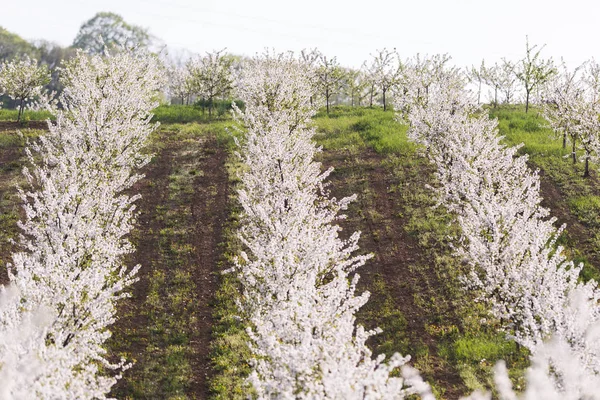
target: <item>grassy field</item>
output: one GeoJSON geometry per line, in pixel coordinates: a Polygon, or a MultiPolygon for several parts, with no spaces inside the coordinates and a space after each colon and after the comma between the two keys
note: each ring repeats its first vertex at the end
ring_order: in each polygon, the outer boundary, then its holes
{"type": "MultiPolygon", "coordinates": [[[[160,130],[154,134],[147,150],[155,156],[134,191],[142,194],[138,226],[131,236],[139,251],[127,262],[142,265],[140,280],[132,290],[132,297],[121,304],[121,313],[108,348],[116,356],[123,355],[136,362],[113,391],[115,397],[137,399],[247,398],[248,391],[243,382],[250,369],[245,326],[235,306],[241,290],[234,275],[221,273],[229,268],[241,247],[236,235],[239,209],[235,196],[239,164],[234,154],[232,119],[225,113],[209,121],[200,109],[189,106],[159,107],[154,118],[162,123],[160,130]]],[[[369,328],[379,326],[384,331],[370,340],[374,354],[411,354],[413,363],[433,385],[438,398],[456,398],[475,389],[489,388],[494,362],[505,358],[517,387],[522,385],[528,354],[503,336],[497,323],[489,319],[484,308],[462,289],[459,278],[465,271],[452,252],[453,239],[460,233],[450,214],[436,203],[429,186],[435,186],[433,166],[406,137],[407,127],[396,122],[393,112],[364,108],[334,107],[328,116],[322,112],[316,116],[317,140],[324,150],[318,157],[324,168],[335,167],[330,179],[330,192],[338,198],[356,193],[358,198],[347,211],[348,219],[342,222],[344,235],[361,230],[360,253],[373,253],[375,257],[357,272],[361,275],[359,291],[370,290],[371,298],[358,315],[358,322],[369,328]]],[[[598,278],[600,239],[600,193],[595,164],[590,178],[583,178],[583,166],[562,157],[568,154],[559,138],[554,138],[535,108],[526,114],[517,106],[490,110],[491,115],[498,118],[500,131],[508,145],[525,143],[520,152],[528,155],[531,167],[540,170],[545,206],[567,227],[560,240],[569,256],[585,264],[583,279],[598,278]]],[[[5,265],[13,248],[8,239],[16,236],[20,211],[15,186],[23,181],[19,170],[25,163],[23,152],[25,137],[34,138],[40,131],[23,129],[24,138],[12,130],[0,132],[0,278],[6,282],[5,265]]]]}

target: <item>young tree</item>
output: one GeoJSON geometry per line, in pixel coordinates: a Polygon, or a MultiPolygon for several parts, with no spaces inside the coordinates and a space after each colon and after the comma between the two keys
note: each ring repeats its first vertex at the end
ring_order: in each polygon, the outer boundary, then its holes
{"type": "Polygon", "coordinates": [[[517,90],[517,84],[518,80],[515,73],[515,65],[510,61],[503,58],[499,67],[500,85],[500,89],[504,96],[504,100],[503,100],[505,104],[510,104],[513,100],[517,90]]]}
{"type": "Polygon", "coordinates": [[[581,66],[572,71],[568,70],[566,64],[563,63],[561,72],[552,77],[546,84],[543,106],[543,113],[545,117],[549,122],[554,132],[562,136],[562,145],[565,149],[568,137],[572,143],[572,155],[573,163],[576,163],[576,146],[579,131],[574,129],[578,122],[578,113],[575,105],[582,100],[584,94],[584,90],[581,79],[578,76],[581,66]]]}
{"type": "Polygon", "coordinates": [[[22,59],[4,63],[0,65],[0,94],[5,94],[18,102],[18,117],[17,122],[20,122],[26,102],[34,99],[42,94],[42,90],[45,85],[50,82],[50,73],[45,65],[38,66],[37,61],[26,56],[22,59]]]}
{"type": "Polygon", "coordinates": [[[342,68],[338,64],[336,57],[330,59],[326,56],[320,53],[316,70],[319,90],[325,99],[326,105],[326,112],[329,114],[330,99],[332,95],[337,93],[340,90],[344,75],[342,68]]]}
{"type": "Polygon", "coordinates": [[[386,95],[391,88],[392,90],[399,81],[402,71],[402,65],[395,49],[391,51],[385,48],[381,50],[377,50],[376,54],[372,55],[372,60],[370,65],[366,69],[372,80],[373,84],[378,86],[381,90],[384,112],[387,108],[386,95]]]}
{"type": "MultiPolygon", "coordinates": [[[[20,241],[21,251],[14,254],[9,269],[10,280],[19,291],[18,301],[0,314],[0,329],[10,328],[25,320],[28,313],[41,309],[49,309],[54,317],[34,351],[43,364],[53,365],[51,358],[63,353],[60,375],[68,385],[60,389],[70,394],[64,398],[104,398],[119,376],[104,376],[105,372],[126,367],[124,361],[113,365],[105,357],[104,341],[111,335],[107,328],[115,321],[115,302],[126,295],[123,290],[133,283],[139,266],[130,269],[123,265],[123,257],[134,250],[127,238],[135,220],[135,201],[138,197],[123,193],[142,177],[136,170],[149,162],[150,156],[140,153],[148,136],[157,126],[150,123],[152,109],[156,107],[156,93],[163,83],[162,70],[156,58],[143,53],[120,52],[102,57],[98,55],[89,57],[80,51],[63,69],[62,78],[65,88],[61,96],[62,110],[57,111],[56,123],[49,123],[49,133],[40,137],[39,142],[29,146],[27,152],[32,168],[24,171],[32,191],[20,191],[26,217],[20,224],[23,234],[20,241]]],[[[38,387],[51,387],[56,384],[57,371],[42,369],[32,378],[37,382],[27,398],[50,398],[36,391],[38,387]]],[[[8,355],[3,353],[0,360],[8,355]]]]}
{"type": "Polygon", "coordinates": [[[360,70],[347,69],[345,72],[345,85],[346,93],[350,99],[350,101],[352,108],[356,103],[359,107],[362,101],[367,94],[366,91],[368,84],[362,71],[360,70]]]}
{"type": "Polygon", "coordinates": [[[526,99],[526,112],[528,112],[530,100],[530,98],[532,91],[549,80],[556,72],[552,59],[548,59],[546,60],[541,58],[541,52],[544,46],[538,47],[538,45],[530,46],[528,39],[526,36],[526,56],[517,64],[515,71],[517,77],[521,82],[525,91],[526,99]]]}
{"type": "Polygon", "coordinates": [[[187,65],[189,76],[191,80],[191,85],[199,96],[208,101],[209,109],[209,116],[212,116],[213,100],[219,96],[225,96],[232,89],[233,79],[231,72],[232,59],[223,54],[225,49],[218,51],[214,51],[205,55],[205,56],[190,60],[187,65]]]}
{"type": "Polygon", "coordinates": [[[377,83],[375,77],[367,66],[365,61],[361,69],[365,82],[366,89],[366,93],[365,97],[369,97],[369,107],[373,107],[373,103],[375,98],[378,94],[377,89],[377,83]]]}
{"type": "Polygon", "coordinates": [[[173,66],[168,70],[169,84],[169,88],[171,93],[171,97],[180,98],[181,100],[181,104],[189,104],[190,98],[194,92],[193,83],[188,69],[184,67],[177,67],[173,66]]]}
{"type": "Polygon", "coordinates": [[[481,94],[482,84],[485,83],[485,63],[483,59],[481,65],[479,68],[472,66],[466,70],[466,75],[469,81],[477,84],[478,89],[477,90],[477,104],[481,104],[481,94]]]}
{"type": "Polygon", "coordinates": [[[502,81],[502,69],[497,63],[492,66],[483,69],[483,77],[486,84],[492,88],[493,92],[493,99],[492,103],[494,108],[498,108],[498,93],[501,89],[502,81]]]}

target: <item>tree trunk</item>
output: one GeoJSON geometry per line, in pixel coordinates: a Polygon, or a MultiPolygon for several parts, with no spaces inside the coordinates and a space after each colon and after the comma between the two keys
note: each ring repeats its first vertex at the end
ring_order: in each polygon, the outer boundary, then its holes
{"type": "Polygon", "coordinates": [[[563,134],[563,139],[562,148],[565,149],[566,149],[567,132],[565,131],[563,134]]]}
{"type": "Polygon", "coordinates": [[[383,98],[383,106],[385,112],[386,110],[386,90],[382,90],[383,98]]]}
{"type": "Polygon", "coordinates": [[[526,90],[526,113],[528,113],[529,103],[530,94],[530,90],[526,90]]]}
{"type": "Polygon", "coordinates": [[[329,114],[329,91],[330,90],[326,89],[326,94],[325,92],[326,100],[326,113],[329,114]]]}
{"type": "Polygon", "coordinates": [[[589,177],[589,152],[586,151],[585,167],[584,172],[583,178],[584,177],[589,177]]]}
{"type": "Polygon", "coordinates": [[[498,106],[498,88],[496,87],[495,86],[494,102],[494,108],[497,108],[498,106]]]}
{"type": "Polygon", "coordinates": [[[23,110],[24,102],[23,98],[20,99],[20,100],[18,116],[17,122],[20,122],[23,110]]]}
{"type": "Polygon", "coordinates": [[[572,156],[573,164],[576,164],[576,138],[573,138],[572,149],[572,156]]]}

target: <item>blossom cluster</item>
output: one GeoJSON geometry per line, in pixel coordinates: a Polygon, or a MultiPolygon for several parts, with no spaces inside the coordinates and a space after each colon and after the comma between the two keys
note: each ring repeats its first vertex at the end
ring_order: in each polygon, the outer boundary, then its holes
{"type": "Polygon", "coordinates": [[[163,81],[163,73],[157,58],[144,53],[123,51],[112,54],[88,56],[81,51],[63,67],[60,78],[65,87],[60,99],[64,109],[56,111],[56,123],[48,122],[49,132],[26,149],[31,167],[23,169],[31,190],[20,190],[25,216],[21,223],[20,251],[13,254],[9,272],[13,295],[7,296],[0,309],[0,374],[19,375],[11,389],[14,398],[104,398],[119,376],[104,376],[105,372],[126,367],[125,361],[109,363],[103,344],[111,336],[108,328],[115,320],[115,302],[126,295],[123,291],[134,282],[139,265],[128,269],[123,263],[123,256],[134,250],[127,237],[133,226],[136,214],[134,203],[138,197],[123,193],[142,177],[137,171],[150,160],[141,150],[156,124],[150,124],[151,110],[157,106],[155,96],[163,81]],[[47,318],[40,322],[34,316],[46,309],[47,318]],[[28,326],[36,326],[27,336],[18,334],[28,326]],[[28,366],[32,358],[38,361],[39,367],[32,370],[28,366]]]}

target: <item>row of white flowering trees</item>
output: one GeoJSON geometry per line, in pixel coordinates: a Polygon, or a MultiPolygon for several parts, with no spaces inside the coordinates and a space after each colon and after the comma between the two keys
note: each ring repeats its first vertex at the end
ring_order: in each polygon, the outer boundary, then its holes
{"type": "Polygon", "coordinates": [[[589,169],[590,161],[597,162],[600,158],[600,97],[600,66],[593,59],[571,71],[564,64],[557,75],[548,82],[544,91],[543,104],[543,113],[555,133],[562,138],[564,148],[566,148],[567,141],[571,141],[571,156],[573,163],[577,163],[577,150],[582,150],[584,154],[582,161],[585,161],[584,177],[589,176],[589,169]]]}
{"type": "Polygon", "coordinates": [[[111,334],[107,328],[115,321],[115,302],[124,296],[123,290],[133,283],[139,267],[129,268],[123,265],[123,256],[134,250],[127,237],[135,218],[135,197],[123,193],[142,177],[136,171],[150,160],[141,151],[149,135],[157,126],[150,123],[150,111],[156,107],[156,92],[163,85],[162,70],[156,58],[147,54],[122,51],[104,56],[88,56],[81,52],[60,71],[65,88],[60,99],[63,109],[54,111],[57,121],[49,124],[49,132],[28,147],[27,152],[32,169],[24,169],[31,191],[20,191],[26,216],[20,224],[23,234],[18,242],[22,250],[14,254],[9,270],[11,285],[1,291],[0,310],[0,398],[29,399],[37,398],[68,399],[104,398],[118,378],[118,370],[128,367],[123,360],[112,364],[107,358],[103,344],[111,334]]]}
{"type": "Polygon", "coordinates": [[[373,360],[365,342],[373,333],[355,325],[355,312],[367,301],[369,294],[354,295],[359,275],[352,273],[370,257],[352,255],[357,249],[358,231],[346,241],[340,239],[335,221],[343,217],[339,214],[355,197],[339,200],[329,197],[324,182],[331,170],[322,172],[314,157],[319,150],[312,140],[315,132],[310,120],[316,111],[310,97],[314,94],[306,65],[285,54],[267,54],[248,61],[244,68],[238,94],[246,106],[244,112],[236,108],[236,117],[242,123],[245,134],[240,146],[240,158],[245,166],[238,194],[243,210],[239,235],[245,247],[235,266],[245,290],[240,306],[252,326],[248,329],[254,358],[250,380],[259,398],[330,398],[334,399],[403,398],[410,393],[421,393],[427,398],[429,389],[406,363],[407,359],[397,354],[384,364],[382,355],[373,360]],[[402,376],[393,377],[389,373],[402,366],[402,376]]]}
{"type": "MultiPolygon", "coordinates": [[[[27,149],[32,169],[24,172],[32,189],[20,192],[25,205],[20,251],[14,254],[10,272],[11,287],[1,289],[0,306],[0,398],[105,398],[126,362],[110,363],[103,346],[115,317],[115,303],[134,281],[138,267],[127,269],[122,257],[133,250],[126,237],[134,223],[136,197],[122,193],[142,177],[136,171],[150,160],[140,152],[155,125],[149,124],[156,93],[163,84],[163,73],[156,58],[140,53],[119,52],[102,57],[79,54],[61,71],[65,86],[55,124],[49,124],[50,132],[27,149]]],[[[249,380],[259,398],[401,399],[413,394],[431,399],[431,392],[415,370],[406,365],[408,358],[396,354],[386,363],[381,355],[374,359],[365,342],[374,332],[355,324],[355,312],[368,301],[369,293],[356,295],[357,271],[370,257],[357,255],[359,232],[342,241],[336,222],[355,196],[339,200],[330,197],[325,182],[331,170],[321,171],[311,118],[316,113],[314,68],[288,54],[266,54],[248,60],[241,70],[236,94],[245,104],[245,110],[233,109],[243,132],[238,154],[244,167],[238,192],[242,213],[239,236],[245,248],[234,266],[244,290],[239,306],[248,322],[253,371],[249,380]]],[[[455,214],[463,232],[457,253],[471,268],[464,285],[490,306],[492,316],[501,322],[508,335],[533,353],[526,398],[594,398],[600,383],[599,293],[594,282],[578,283],[579,267],[566,259],[556,241],[562,229],[556,229],[547,209],[540,206],[539,177],[526,166],[527,159],[501,144],[495,121],[482,114],[465,88],[459,71],[447,67],[448,56],[413,59],[398,78],[395,105],[410,124],[409,136],[423,145],[427,155],[437,166],[439,200],[455,214]]],[[[516,399],[504,368],[499,364],[496,382],[503,399],[516,399]]]]}
{"type": "MultiPolygon", "coordinates": [[[[456,214],[462,233],[457,253],[470,267],[471,272],[464,278],[465,288],[476,293],[478,300],[488,303],[493,316],[502,323],[509,336],[532,352],[532,366],[525,398],[597,398],[600,385],[600,344],[598,337],[600,310],[598,303],[600,294],[594,281],[585,284],[577,281],[581,267],[566,259],[556,241],[562,230],[554,227],[555,218],[548,218],[549,211],[540,205],[539,180],[538,174],[528,169],[526,156],[516,156],[517,148],[504,147],[497,130],[497,123],[479,110],[473,98],[465,89],[461,74],[457,70],[444,66],[446,59],[433,57],[425,62],[431,65],[423,70],[421,61],[407,69],[403,91],[396,98],[396,108],[404,113],[404,118],[410,124],[409,137],[424,146],[424,153],[437,167],[439,201],[456,214]]],[[[504,370],[497,377],[498,389],[506,399],[515,398],[504,370]]]]}

